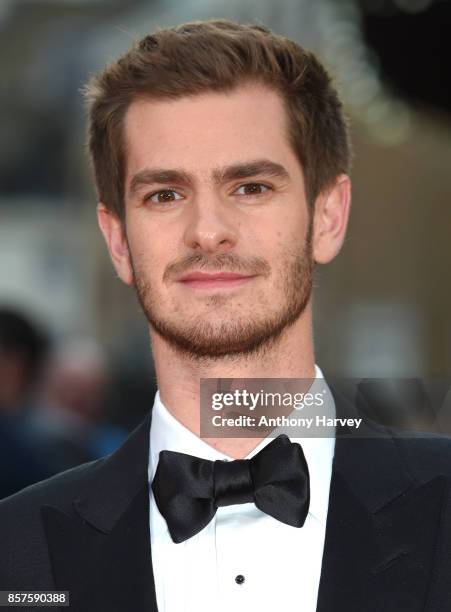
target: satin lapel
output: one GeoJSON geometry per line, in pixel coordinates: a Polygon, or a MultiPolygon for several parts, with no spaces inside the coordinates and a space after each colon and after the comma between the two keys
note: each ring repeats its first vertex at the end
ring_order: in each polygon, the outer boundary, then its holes
{"type": "Polygon", "coordinates": [[[388,436],[376,437],[371,438],[337,438],[333,468],[323,561],[317,608],[317,612],[398,612],[405,609],[411,612],[424,612],[430,588],[437,537],[440,528],[445,489],[445,481],[439,477],[424,483],[416,483],[408,472],[395,440],[388,436]]]}
{"type": "Polygon", "coordinates": [[[149,529],[149,493],[147,479],[149,416],[118,451],[96,466],[90,476],[90,484],[86,484],[86,492],[72,500],[63,503],[58,507],[45,505],[42,509],[42,516],[47,539],[56,589],[70,591],[71,609],[75,612],[86,612],[138,610],[157,612],[155,592],[151,560],[149,529]]]}

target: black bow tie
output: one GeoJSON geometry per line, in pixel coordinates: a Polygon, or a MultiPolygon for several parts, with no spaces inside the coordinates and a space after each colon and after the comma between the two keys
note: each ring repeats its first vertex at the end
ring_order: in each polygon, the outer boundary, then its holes
{"type": "Polygon", "coordinates": [[[286,435],[280,435],[250,459],[227,461],[217,460],[213,462],[189,455],[170,451],[161,451],[157,468],[152,487],[158,509],[165,519],[173,542],[180,543],[201,531],[213,519],[218,507],[236,504],[252,502],[262,511],[282,522],[295,527],[302,527],[308,513],[310,493],[308,468],[301,446],[297,443],[292,443],[286,435]]]}

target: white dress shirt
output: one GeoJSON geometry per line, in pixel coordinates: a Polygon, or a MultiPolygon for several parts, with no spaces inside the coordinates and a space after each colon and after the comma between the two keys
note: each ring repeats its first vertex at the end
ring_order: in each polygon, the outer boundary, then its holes
{"type": "MultiPolygon", "coordinates": [[[[273,612],[277,610],[303,612],[315,612],[316,608],[324,544],[333,456],[335,443],[335,437],[294,438],[287,429],[279,428],[261,442],[246,458],[252,457],[280,433],[287,433],[292,441],[301,443],[307,461],[310,477],[310,507],[304,526],[297,528],[284,524],[259,510],[253,503],[219,507],[214,518],[201,532],[178,545],[172,541],[164,519],[157,508],[153,494],[150,488],[150,535],[152,560],[158,608],[159,612],[273,612]]],[[[161,450],[176,451],[211,460],[232,459],[216,450],[186,428],[172,416],[162,403],[157,391],[153,410],[150,437],[149,470],[149,483],[153,480],[161,450]]],[[[316,377],[310,390],[328,389],[320,369],[316,366],[316,377]]],[[[332,398],[326,412],[329,416],[336,416],[332,398]]]]}

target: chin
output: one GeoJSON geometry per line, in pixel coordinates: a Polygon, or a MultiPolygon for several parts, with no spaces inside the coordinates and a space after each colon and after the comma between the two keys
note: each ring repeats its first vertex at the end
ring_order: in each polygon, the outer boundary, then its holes
{"type": "Polygon", "coordinates": [[[245,317],[241,315],[239,319],[233,317],[225,322],[223,317],[217,318],[213,321],[210,317],[204,317],[198,322],[190,326],[186,324],[183,328],[167,320],[152,321],[152,329],[165,341],[169,343],[176,351],[197,359],[201,358],[212,359],[250,355],[264,352],[272,346],[280,336],[285,326],[274,326],[263,320],[257,321],[250,316],[245,317]]]}

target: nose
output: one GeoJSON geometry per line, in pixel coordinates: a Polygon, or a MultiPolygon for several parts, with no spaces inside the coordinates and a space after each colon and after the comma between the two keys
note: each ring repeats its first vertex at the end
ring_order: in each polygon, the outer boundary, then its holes
{"type": "Polygon", "coordinates": [[[226,252],[232,249],[236,244],[238,240],[238,226],[237,221],[233,219],[232,212],[224,210],[225,204],[214,198],[209,197],[207,203],[206,198],[193,204],[191,211],[191,217],[185,231],[184,240],[186,245],[191,249],[208,253],[226,252]]]}

